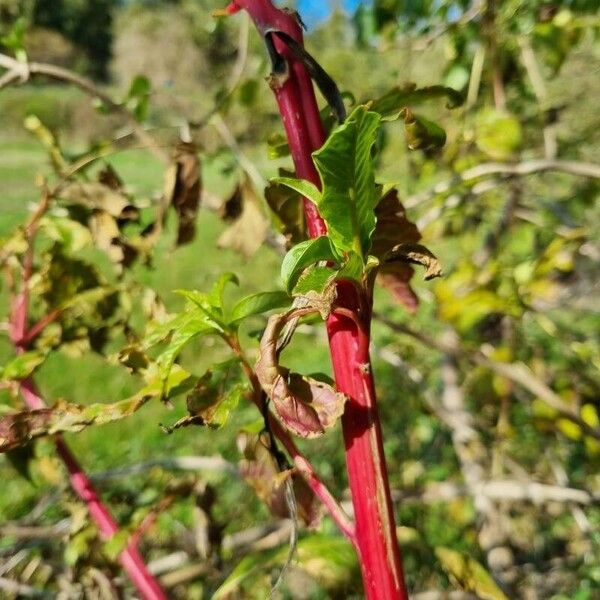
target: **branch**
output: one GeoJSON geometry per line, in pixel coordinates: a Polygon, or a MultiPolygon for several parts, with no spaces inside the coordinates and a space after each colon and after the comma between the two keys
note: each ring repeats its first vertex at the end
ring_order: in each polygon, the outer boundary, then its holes
{"type": "Polygon", "coordinates": [[[489,177],[494,175],[523,176],[549,171],[555,171],[583,177],[588,177],[594,179],[600,179],[600,165],[581,161],[561,160],[536,159],[518,163],[509,163],[489,162],[481,164],[466,170],[449,180],[437,183],[430,190],[409,196],[404,204],[406,208],[411,208],[436,196],[447,192],[460,184],[472,182],[482,177],[489,177]]]}
{"type": "Polygon", "coordinates": [[[169,163],[169,157],[156,143],[129,111],[126,107],[115,102],[109,95],[104,92],[92,81],[64,68],[55,65],[35,62],[23,63],[5,54],[0,54],[0,66],[9,70],[0,80],[0,88],[19,79],[24,82],[34,75],[45,76],[60,81],[73,84],[91,97],[100,99],[108,108],[112,112],[119,114],[125,118],[142,144],[150,150],[164,165],[169,163]]]}
{"type": "Polygon", "coordinates": [[[545,383],[534,374],[528,366],[521,362],[509,363],[502,363],[489,358],[482,352],[478,350],[469,350],[461,346],[456,342],[450,344],[413,329],[408,326],[395,322],[377,313],[373,317],[394,331],[408,335],[427,346],[454,357],[466,359],[472,363],[490,370],[506,378],[527,390],[533,395],[539,398],[563,417],[578,425],[584,433],[600,441],[600,429],[591,426],[568,404],[545,383]]]}
{"type": "MultiPolygon", "coordinates": [[[[486,481],[474,486],[472,490],[476,495],[485,497],[495,501],[510,502],[529,502],[535,505],[541,505],[552,502],[568,504],[572,503],[584,506],[594,506],[600,504],[600,492],[592,492],[582,489],[539,483],[534,481],[506,480],[502,479],[486,481]]],[[[415,502],[430,503],[450,501],[470,495],[471,491],[465,485],[449,482],[429,484],[423,489],[392,490],[392,497],[395,502],[415,502]]]]}

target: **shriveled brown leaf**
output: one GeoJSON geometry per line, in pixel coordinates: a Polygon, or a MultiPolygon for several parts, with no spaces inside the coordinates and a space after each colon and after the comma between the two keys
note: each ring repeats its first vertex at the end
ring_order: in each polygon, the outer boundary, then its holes
{"type": "Polygon", "coordinates": [[[243,197],[241,184],[238,184],[227,199],[223,203],[220,207],[218,213],[221,219],[229,222],[237,220],[241,215],[243,207],[243,197]]]}
{"type": "Polygon", "coordinates": [[[166,174],[165,179],[165,205],[174,207],[179,221],[178,228],[177,245],[181,245],[192,241],[195,236],[195,223],[200,203],[201,191],[201,181],[200,162],[198,157],[196,145],[190,142],[180,142],[176,149],[173,164],[166,174]]]}
{"type": "Polygon", "coordinates": [[[132,205],[130,199],[122,191],[113,189],[101,182],[87,182],[71,181],[60,191],[60,198],[69,202],[83,206],[91,210],[103,211],[115,218],[127,220],[136,220],[138,216],[138,211],[136,207],[132,205]]]}
{"type": "Polygon", "coordinates": [[[241,203],[241,211],[230,227],[222,233],[217,242],[218,248],[227,248],[235,251],[246,257],[251,257],[262,245],[266,238],[269,227],[269,222],[264,213],[261,201],[248,179],[244,178],[239,187],[239,191],[241,203]]]}
{"type": "Polygon", "coordinates": [[[58,402],[54,407],[8,414],[0,417],[0,452],[4,452],[27,444],[37,437],[67,432],[78,432],[91,425],[99,425],[122,419],[132,414],[144,405],[151,396],[139,394],[132,398],[111,404],[93,404],[85,406],[63,402],[58,402]]]}
{"type": "Polygon", "coordinates": [[[255,492],[258,497],[266,504],[273,515],[282,518],[290,517],[285,497],[285,488],[284,483],[287,478],[292,477],[294,493],[298,509],[298,516],[308,525],[315,525],[319,517],[318,505],[315,501],[315,497],[303,478],[292,470],[280,472],[276,461],[270,449],[268,436],[241,432],[237,438],[237,445],[244,458],[239,463],[240,474],[255,492]]]}
{"type": "Polygon", "coordinates": [[[441,265],[433,253],[424,246],[420,244],[406,243],[402,243],[391,249],[384,257],[384,261],[389,262],[407,262],[424,266],[427,270],[423,279],[428,280],[438,277],[442,275],[441,265]]]}
{"type": "Polygon", "coordinates": [[[105,211],[96,211],[90,216],[89,223],[89,227],[95,246],[106,253],[109,258],[113,263],[121,267],[127,267],[134,261],[137,255],[137,250],[123,239],[116,219],[112,215],[105,211]]]}
{"type": "Polygon", "coordinates": [[[123,188],[123,182],[118,174],[111,164],[107,163],[103,169],[98,173],[98,181],[102,184],[113,190],[117,191],[121,191],[123,188]]]}
{"type": "Polygon", "coordinates": [[[332,427],[343,413],[347,396],[334,390],[332,386],[314,379],[290,372],[278,363],[277,345],[281,331],[289,320],[288,315],[273,315],[269,319],[261,341],[259,356],[255,369],[262,388],[272,401],[281,421],[287,429],[301,437],[310,438],[319,436],[332,427]]]}
{"type": "Polygon", "coordinates": [[[409,311],[414,312],[418,306],[418,299],[410,285],[410,280],[414,273],[414,269],[407,262],[384,262],[383,258],[392,248],[400,243],[416,243],[422,238],[415,224],[408,220],[405,210],[400,201],[396,190],[392,189],[381,199],[376,209],[377,223],[371,253],[377,257],[381,262],[378,273],[378,282],[392,293],[393,297],[409,311]]]}

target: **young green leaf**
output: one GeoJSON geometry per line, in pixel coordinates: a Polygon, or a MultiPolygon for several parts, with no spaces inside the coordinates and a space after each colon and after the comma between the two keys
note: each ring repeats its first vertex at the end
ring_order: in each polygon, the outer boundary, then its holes
{"type": "Polygon", "coordinates": [[[293,289],[304,269],[322,260],[335,261],[337,260],[328,236],[320,236],[320,237],[302,242],[293,247],[286,255],[283,260],[281,270],[281,277],[288,291],[293,289]]]}
{"type": "Polygon", "coordinates": [[[312,183],[308,181],[300,179],[288,177],[276,177],[271,179],[271,182],[277,184],[286,186],[297,192],[302,196],[308,199],[318,206],[322,198],[322,195],[318,188],[312,183]]]}
{"type": "Polygon", "coordinates": [[[406,136],[408,147],[412,150],[424,150],[444,147],[446,140],[446,133],[439,125],[423,117],[414,114],[410,108],[404,108],[398,115],[404,119],[406,136]]]}
{"type": "Polygon", "coordinates": [[[228,319],[229,324],[235,324],[250,316],[262,314],[271,310],[276,309],[284,308],[290,305],[290,297],[286,292],[280,291],[272,291],[270,292],[263,292],[251,295],[241,299],[234,307],[228,319]]]}
{"type": "Polygon", "coordinates": [[[353,251],[361,257],[366,257],[370,247],[372,234],[376,223],[374,210],[379,198],[379,192],[375,182],[371,153],[380,125],[380,116],[376,113],[368,111],[365,106],[358,106],[341,126],[334,130],[321,149],[313,153],[314,161],[323,183],[323,191],[318,202],[319,212],[327,224],[329,237],[340,253],[353,251]]]}
{"type": "Polygon", "coordinates": [[[218,280],[216,281],[208,295],[208,302],[214,307],[223,310],[224,302],[224,291],[227,284],[231,283],[239,287],[239,279],[234,273],[226,272],[220,275],[218,280]]]}

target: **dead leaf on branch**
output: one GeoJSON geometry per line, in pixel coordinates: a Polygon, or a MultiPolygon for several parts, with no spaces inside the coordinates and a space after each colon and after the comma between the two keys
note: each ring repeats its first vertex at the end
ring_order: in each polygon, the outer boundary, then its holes
{"type": "Polygon", "coordinates": [[[90,210],[103,211],[116,219],[133,221],[138,219],[139,214],[138,209],[132,205],[130,198],[121,190],[114,189],[108,185],[100,182],[86,182],[72,181],[62,188],[60,194],[60,199],[74,204],[82,206],[90,210]]]}
{"type": "Polygon", "coordinates": [[[391,262],[402,261],[421,265],[426,268],[424,279],[429,280],[438,277],[442,275],[441,265],[435,255],[421,244],[401,243],[391,249],[384,257],[384,261],[391,262]]]}
{"type": "Polygon", "coordinates": [[[167,206],[171,206],[175,209],[179,222],[178,227],[177,246],[191,242],[195,236],[195,224],[200,204],[201,190],[201,180],[200,163],[197,152],[197,148],[194,143],[181,141],[176,148],[173,164],[166,175],[165,192],[165,202],[167,206]]]}
{"type": "Polygon", "coordinates": [[[0,417],[0,452],[4,452],[27,444],[38,437],[68,432],[78,432],[89,426],[100,425],[125,418],[138,410],[150,399],[151,395],[143,394],[138,394],[131,398],[112,404],[93,404],[85,406],[60,401],[53,407],[9,414],[0,417]]]}
{"type": "Polygon", "coordinates": [[[217,244],[219,248],[225,248],[233,250],[248,258],[252,256],[264,244],[269,228],[269,222],[265,215],[261,200],[256,193],[247,177],[243,178],[229,202],[230,206],[225,205],[225,215],[236,214],[238,211],[233,203],[241,202],[241,209],[238,216],[229,228],[225,230],[219,238],[217,244]]]}
{"type": "Polygon", "coordinates": [[[280,419],[286,428],[300,437],[311,438],[319,436],[334,425],[344,412],[344,407],[347,397],[343,394],[335,391],[331,385],[291,372],[278,363],[277,345],[281,332],[288,321],[294,318],[294,311],[287,314],[270,316],[260,346],[259,358],[255,366],[256,374],[263,389],[271,400],[280,419]]]}
{"type": "Polygon", "coordinates": [[[422,238],[415,224],[408,220],[405,210],[400,201],[396,190],[392,189],[383,196],[376,208],[377,226],[374,234],[371,253],[377,257],[381,262],[378,272],[378,281],[384,287],[390,290],[394,298],[408,310],[413,313],[418,307],[418,299],[409,283],[414,273],[414,269],[407,262],[383,262],[384,257],[392,248],[400,243],[416,243],[422,238]]]}
{"type": "Polygon", "coordinates": [[[266,504],[273,515],[283,519],[289,517],[289,511],[285,496],[285,480],[291,477],[298,510],[298,515],[307,526],[315,526],[319,518],[319,507],[314,495],[302,477],[293,470],[280,471],[269,445],[269,439],[266,434],[258,435],[245,432],[240,432],[237,437],[237,445],[244,458],[239,463],[240,474],[256,494],[258,498],[266,504]]]}

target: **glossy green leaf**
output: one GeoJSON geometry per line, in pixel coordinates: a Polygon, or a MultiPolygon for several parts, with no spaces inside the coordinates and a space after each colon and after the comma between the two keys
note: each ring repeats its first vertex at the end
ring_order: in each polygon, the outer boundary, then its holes
{"type": "Polygon", "coordinates": [[[305,268],[323,260],[332,261],[336,260],[335,254],[328,236],[321,236],[320,237],[304,241],[292,248],[286,255],[283,260],[281,270],[281,277],[288,292],[293,289],[299,278],[305,268]]]}
{"type": "Polygon", "coordinates": [[[269,292],[263,292],[251,295],[241,299],[234,307],[227,321],[231,324],[237,323],[250,316],[262,314],[275,309],[285,308],[290,305],[290,297],[286,292],[280,291],[273,291],[269,292]]]}
{"type": "Polygon", "coordinates": [[[224,302],[224,293],[226,286],[231,283],[239,287],[239,279],[234,273],[226,272],[221,274],[209,293],[207,298],[209,303],[214,307],[223,310],[224,302]]]}
{"type": "Polygon", "coordinates": [[[286,186],[300,194],[302,196],[308,199],[317,205],[321,202],[322,195],[318,188],[312,183],[306,180],[288,177],[276,177],[271,179],[273,183],[286,186]]]}
{"type": "Polygon", "coordinates": [[[380,116],[376,113],[368,111],[364,106],[359,106],[349,116],[345,122],[332,133],[321,149],[313,153],[315,164],[321,176],[323,187],[321,198],[317,202],[320,214],[327,224],[329,237],[340,253],[353,251],[361,257],[367,257],[376,220],[374,211],[380,195],[375,182],[372,151],[380,125],[380,116]]]}

